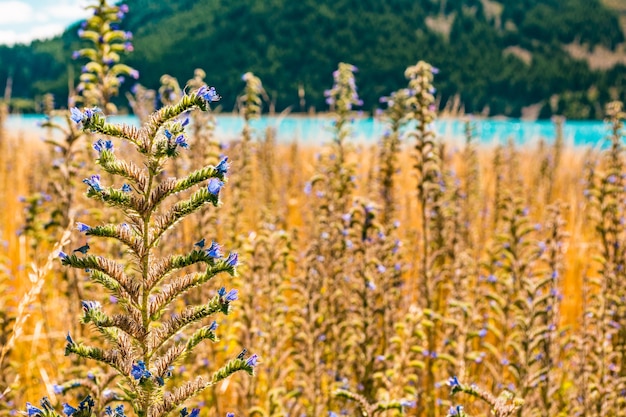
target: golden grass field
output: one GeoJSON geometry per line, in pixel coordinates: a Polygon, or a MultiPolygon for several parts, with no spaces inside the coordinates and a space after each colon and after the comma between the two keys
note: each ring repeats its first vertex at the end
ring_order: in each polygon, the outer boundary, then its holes
{"type": "MultiPolygon", "coordinates": [[[[16,403],[34,402],[42,396],[56,397],[51,386],[61,379],[72,360],[63,355],[64,338],[69,329],[76,329],[77,318],[70,315],[79,309],[68,304],[67,286],[54,271],[43,276],[43,283],[31,278],[33,267],[44,267],[53,245],[42,243],[38,248],[30,248],[27,236],[18,234],[25,221],[24,204],[17,199],[40,190],[50,172],[49,149],[36,137],[13,131],[4,133],[0,140],[0,177],[1,231],[0,259],[4,270],[0,272],[1,310],[11,316],[21,315],[19,333],[9,353],[8,360],[18,379],[11,385],[16,403]],[[24,311],[17,310],[20,301],[30,297],[24,311]],[[41,286],[41,290],[31,294],[33,288],[41,286]]],[[[541,163],[551,151],[551,147],[535,145],[515,150],[516,171],[508,171],[511,167],[501,166],[505,173],[493,170],[494,147],[478,146],[480,173],[478,211],[492,212],[497,175],[501,175],[500,185],[513,187],[516,180],[522,181],[518,191],[529,209],[531,220],[539,222],[546,213],[546,204],[559,201],[563,203],[566,223],[567,243],[564,248],[565,272],[561,283],[564,296],[561,307],[563,325],[577,326],[581,313],[581,290],[584,274],[593,273],[594,267],[590,260],[598,242],[587,216],[587,202],[583,195],[583,180],[585,151],[581,149],[565,149],[554,176],[554,189],[549,201],[545,201],[546,179],[540,176],[541,163]]],[[[306,232],[307,205],[303,191],[304,183],[315,173],[315,155],[321,148],[294,147],[288,144],[274,145],[275,170],[289,175],[275,175],[274,192],[283,193],[276,196],[278,214],[286,231],[306,232]]],[[[401,169],[397,176],[397,197],[398,217],[407,236],[418,227],[419,221],[416,215],[415,180],[411,167],[413,163],[409,146],[405,143],[398,165],[401,169]]],[[[359,161],[357,194],[367,192],[376,161],[377,149],[357,145],[354,158],[359,161]]],[[[493,240],[495,231],[490,230],[490,221],[484,218],[472,220],[473,233],[479,236],[478,244],[483,248],[493,240]]],[[[461,150],[450,147],[446,150],[449,167],[462,173],[463,165],[461,150]]],[[[257,191],[243,210],[247,215],[257,219],[264,199],[257,191]]],[[[196,238],[193,224],[186,224],[182,239],[189,246],[196,238]]],[[[253,190],[265,190],[262,176],[253,176],[255,183],[249,187],[253,190]]],[[[258,228],[259,224],[248,224],[249,230],[241,230],[246,234],[258,228]]],[[[300,234],[298,238],[301,243],[312,237],[300,234]]],[[[244,264],[251,262],[245,258],[254,254],[242,256],[244,264]]],[[[230,181],[237,181],[237,173],[233,173],[230,181]]],[[[227,205],[229,196],[227,191],[223,199],[227,205]]],[[[407,271],[405,279],[410,279],[411,272],[407,271]]],[[[76,232],[72,244],[78,242],[76,232]]],[[[405,256],[410,257],[412,252],[408,250],[405,256]]]]}

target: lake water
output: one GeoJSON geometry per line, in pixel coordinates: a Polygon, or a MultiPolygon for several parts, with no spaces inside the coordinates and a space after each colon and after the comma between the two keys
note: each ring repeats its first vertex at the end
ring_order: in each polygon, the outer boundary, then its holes
{"type": "MultiPolygon", "coordinates": [[[[555,136],[555,127],[551,121],[525,121],[513,119],[505,120],[475,119],[476,137],[484,144],[503,143],[512,138],[517,144],[532,144],[541,139],[552,142],[555,136]]],[[[278,140],[285,142],[296,140],[302,143],[318,144],[330,140],[332,136],[332,119],[325,117],[308,117],[288,115],[281,117],[266,116],[252,122],[256,135],[263,135],[266,127],[276,128],[278,140]]],[[[602,146],[608,132],[608,126],[600,121],[566,121],[564,125],[564,135],[566,143],[575,146],[602,146]]],[[[358,141],[374,143],[385,133],[387,127],[383,121],[370,118],[355,119],[353,126],[353,136],[358,141]]],[[[238,137],[243,125],[242,119],[238,116],[221,114],[216,116],[217,122],[216,132],[219,137],[230,139],[238,137]]],[[[454,141],[462,141],[464,137],[464,121],[455,119],[443,119],[435,122],[435,129],[441,137],[454,141]]],[[[9,129],[36,134],[40,129],[38,124],[45,118],[41,115],[28,115],[18,116],[10,115],[6,124],[9,129]]],[[[116,116],[108,118],[110,122],[140,125],[134,116],[116,116]]]]}

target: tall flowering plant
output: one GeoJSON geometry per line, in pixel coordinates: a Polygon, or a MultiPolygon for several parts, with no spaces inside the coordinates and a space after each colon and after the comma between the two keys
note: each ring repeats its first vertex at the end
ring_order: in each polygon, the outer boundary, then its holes
{"type": "Polygon", "coordinates": [[[93,15],[82,23],[78,34],[86,46],[74,52],[72,58],[76,59],[87,58],[88,62],[83,65],[77,90],[82,96],[80,98],[85,106],[103,106],[108,113],[117,112],[114,104],[110,102],[111,98],[117,95],[120,87],[127,75],[137,80],[139,76],[138,71],[120,62],[122,54],[134,51],[132,43],[132,33],[121,30],[118,25],[130,8],[125,4],[115,6],[107,4],[107,0],[99,0],[99,3],[89,6],[93,11],[93,15]]]}
{"type": "MultiPolygon", "coordinates": [[[[182,306],[178,298],[198,287],[204,286],[222,271],[235,276],[239,257],[235,252],[225,256],[220,245],[202,238],[184,255],[159,253],[159,246],[173,228],[185,217],[209,204],[217,206],[229,165],[226,157],[214,166],[206,166],[180,178],[165,178],[165,165],[189,147],[185,133],[186,119],[184,113],[197,108],[208,112],[210,103],[220,99],[214,89],[203,86],[192,94],[184,95],[177,103],[166,106],[155,112],[141,129],[107,123],[103,114],[97,108],[71,109],[72,120],[86,130],[107,136],[112,139],[97,139],[93,145],[97,155],[96,163],[114,179],[125,181],[117,186],[104,184],[99,174],[95,174],[83,180],[87,187],[87,197],[120,212],[125,219],[125,223],[92,225],[77,222],[77,228],[89,238],[113,239],[128,249],[130,260],[125,264],[110,258],[91,254],[89,242],[67,254],[61,251],[59,255],[63,265],[85,271],[92,282],[99,285],[119,301],[110,306],[97,300],[82,300],[83,323],[90,323],[100,335],[101,346],[90,346],[67,335],[66,353],[97,361],[114,370],[119,386],[110,397],[120,402],[116,408],[105,407],[106,415],[120,417],[124,415],[124,403],[131,405],[135,414],[142,417],[161,417],[171,413],[193,396],[240,370],[252,375],[257,361],[257,355],[246,357],[245,352],[231,360],[209,377],[200,376],[174,387],[172,376],[173,365],[182,361],[204,340],[217,342],[218,322],[212,316],[230,313],[232,303],[238,299],[238,291],[223,287],[199,305],[182,306]],[[135,147],[142,165],[116,156],[114,140],[126,142],[135,147]],[[168,205],[167,199],[183,192],[185,199],[168,205]]],[[[88,397],[77,406],[64,404],[65,415],[81,417],[96,414],[96,402],[88,397]]],[[[51,417],[56,414],[45,398],[41,408],[28,405],[28,416],[51,417]]],[[[181,417],[198,416],[199,410],[189,412],[183,407],[180,411],[181,417]]],[[[59,392],[71,389],[71,385],[60,385],[59,392]]]]}

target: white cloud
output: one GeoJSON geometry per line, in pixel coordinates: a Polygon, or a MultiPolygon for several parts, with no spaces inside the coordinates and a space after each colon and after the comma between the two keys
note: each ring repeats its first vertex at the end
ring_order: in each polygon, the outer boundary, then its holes
{"type": "Polygon", "coordinates": [[[10,45],[18,43],[29,43],[33,40],[50,38],[61,33],[65,27],[63,24],[51,23],[50,24],[40,25],[31,28],[27,31],[4,30],[0,30],[0,44],[5,44],[10,45]]]}
{"type": "Polygon", "coordinates": [[[33,40],[49,38],[62,33],[65,28],[76,21],[86,18],[91,14],[92,10],[85,10],[85,6],[89,4],[89,0],[0,0],[0,44],[28,43],[33,40]]]}
{"type": "Polygon", "coordinates": [[[69,1],[71,2],[66,1],[47,6],[44,10],[45,13],[53,19],[62,19],[66,21],[74,21],[82,19],[92,14],[92,10],[85,10],[84,5],[85,2],[69,1]]]}
{"type": "Polygon", "coordinates": [[[10,0],[8,1],[0,1],[0,25],[22,23],[31,21],[33,17],[33,8],[27,3],[23,1],[10,0]]]}

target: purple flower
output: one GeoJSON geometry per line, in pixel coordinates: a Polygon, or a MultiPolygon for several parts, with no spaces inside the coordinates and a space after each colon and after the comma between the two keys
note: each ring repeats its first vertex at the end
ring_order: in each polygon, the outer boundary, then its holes
{"type": "Polygon", "coordinates": [[[128,31],[127,30],[124,34],[124,38],[127,40],[131,40],[133,39],[133,35],[132,32],[128,31]]]}
{"type": "Polygon", "coordinates": [[[137,70],[133,69],[129,72],[129,76],[130,76],[134,79],[138,79],[139,77],[139,72],[137,70]]]}
{"type": "Polygon", "coordinates": [[[33,417],[38,415],[42,416],[43,415],[43,411],[40,409],[27,402],[26,405],[26,410],[28,417],[33,417]]]}
{"type": "Polygon", "coordinates": [[[230,412],[229,411],[226,415],[226,417],[233,417],[235,416],[234,413],[230,412]]]}
{"type": "Polygon", "coordinates": [[[212,258],[221,258],[223,255],[221,251],[221,246],[213,240],[210,247],[206,250],[207,257],[208,256],[212,258]]]}
{"type": "Polygon", "coordinates": [[[144,361],[140,360],[137,363],[132,365],[131,376],[136,380],[140,380],[150,378],[152,374],[151,373],[146,367],[144,361]]]}
{"type": "Polygon", "coordinates": [[[228,158],[229,157],[224,157],[218,164],[215,168],[219,174],[225,175],[227,172],[229,167],[228,158]]]}
{"type": "Polygon", "coordinates": [[[111,140],[107,140],[105,141],[101,139],[98,139],[93,145],[93,149],[97,151],[99,154],[104,150],[110,151],[112,152],[114,148],[111,140]]]}
{"type": "Polygon", "coordinates": [[[100,109],[98,107],[94,107],[92,108],[85,108],[83,114],[83,118],[85,118],[88,120],[92,118],[96,113],[100,112],[100,109]]]}
{"type": "Polygon", "coordinates": [[[238,254],[236,253],[231,252],[227,258],[225,262],[226,262],[226,264],[232,267],[236,267],[238,262],[238,254]]]}
{"type": "Polygon", "coordinates": [[[198,417],[199,415],[200,408],[199,410],[199,408],[196,408],[192,409],[192,410],[189,416],[190,417],[198,417]]]}
{"type": "Polygon", "coordinates": [[[102,307],[99,301],[81,301],[81,304],[84,311],[86,313],[92,310],[99,309],[102,307]]]}
{"type": "Polygon", "coordinates": [[[449,415],[452,416],[459,416],[463,415],[463,407],[459,405],[455,407],[453,406],[451,406],[448,412],[449,415]]]}
{"type": "Polygon", "coordinates": [[[76,123],[81,123],[84,117],[84,114],[78,108],[74,107],[70,109],[70,119],[76,123]]]}
{"type": "Polygon", "coordinates": [[[126,193],[130,193],[132,190],[132,188],[127,184],[125,182],[121,188],[121,191],[126,193]]]}
{"type": "Polygon", "coordinates": [[[72,55],[72,59],[76,60],[77,59],[81,56],[80,51],[73,51],[72,55]]]}
{"type": "Polygon", "coordinates": [[[448,385],[452,388],[456,387],[460,387],[460,385],[461,385],[456,376],[452,376],[448,381],[448,385]]]}
{"type": "Polygon", "coordinates": [[[83,183],[87,184],[89,187],[94,189],[94,190],[99,192],[103,190],[100,184],[100,176],[98,175],[93,175],[89,178],[83,179],[83,183]]]}
{"type": "Polygon", "coordinates": [[[251,355],[246,361],[246,365],[253,367],[254,367],[257,365],[258,359],[258,355],[256,354],[251,355]]]}
{"type": "Polygon", "coordinates": [[[214,332],[218,327],[218,325],[216,321],[213,321],[209,327],[208,330],[212,332],[214,332]]]}
{"type": "Polygon", "coordinates": [[[189,146],[183,134],[180,134],[175,140],[175,144],[181,147],[182,148],[188,148],[189,146]]]}
{"type": "Polygon", "coordinates": [[[208,192],[214,195],[218,195],[220,191],[224,184],[224,182],[216,178],[211,178],[207,186],[208,192]]]}
{"type": "Polygon", "coordinates": [[[218,291],[218,295],[219,297],[224,299],[225,300],[223,301],[230,302],[234,301],[238,299],[238,290],[234,289],[230,290],[227,294],[225,287],[221,287],[218,291]]]}
{"type": "Polygon", "coordinates": [[[68,403],[64,403],[63,406],[63,413],[67,415],[67,416],[71,416],[72,415],[78,411],[77,409],[71,406],[68,403]]]}
{"type": "Polygon", "coordinates": [[[65,252],[61,251],[60,251],[58,255],[62,260],[66,260],[68,257],[68,256],[65,252]]]}
{"type": "Polygon", "coordinates": [[[209,87],[205,85],[204,85],[197,91],[196,96],[202,98],[206,101],[210,103],[211,102],[215,102],[219,101],[221,97],[218,95],[214,87],[209,87]]]}
{"type": "Polygon", "coordinates": [[[77,230],[82,233],[87,232],[92,229],[91,228],[91,227],[83,223],[79,222],[77,222],[76,225],[77,230]]]}
{"type": "Polygon", "coordinates": [[[119,10],[124,13],[128,13],[129,9],[128,5],[124,4],[122,4],[119,6],[119,10]]]}

